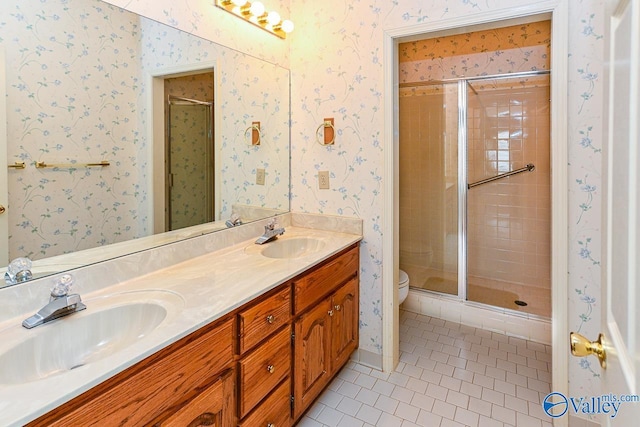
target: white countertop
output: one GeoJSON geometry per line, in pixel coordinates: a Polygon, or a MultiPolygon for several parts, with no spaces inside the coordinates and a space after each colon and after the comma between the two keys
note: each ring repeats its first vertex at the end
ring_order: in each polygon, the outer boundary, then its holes
{"type": "MultiPolygon", "coordinates": [[[[152,354],[231,311],[355,243],[361,240],[361,235],[289,226],[281,240],[302,237],[322,239],[325,243],[323,247],[310,255],[288,259],[267,258],[259,253],[262,247],[254,244],[255,238],[183,262],[82,296],[88,309],[68,316],[85,316],[91,314],[91,308],[109,301],[110,295],[139,291],[143,295],[145,291],[161,290],[179,295],[182,308],[170,313],[161,325],[140,340],[114,354],[63,373],[32,381],[13,385],[0,384],[0,426],[22,425],[49,411],[152,354]]],[[[47,327],[55,334],[56,323],[64,322],[66,318],[28,330],[21,326],[22,318],[13,318],[0,323],[0,356],[16,343],[31,338],[34,333],[46,332],[47,327]]]]}

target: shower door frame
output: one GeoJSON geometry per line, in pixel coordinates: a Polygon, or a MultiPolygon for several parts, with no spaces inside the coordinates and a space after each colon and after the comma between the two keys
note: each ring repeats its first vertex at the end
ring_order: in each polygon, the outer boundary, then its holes
{"type": "MultiPolygon", "coordinates": [[[[446,297],[454,297],[472,304],[491,305],[472,301],[467,299],[468,289],[468,279],[467,226],[468,220],[467,216],[468,192],[468,149],[469,145],[468,136],[468,88],[471,88],[470,82],[486,80],[514,79],[522,77],[546,75],[551,75],[552,70],[536,70],[501,74],[433,80],[399,84],[399,88],[412,87],[421,87],[438,85],[457,84],[458,131],[457,142],[458,161],[457,170],[457,210],[458,218],[457,261],[457,294],[442,294],[446,297]]],[[[501,310],[510,310],[502,307],[497,307],[501,310]]],[[[436,292],[428,289],[424,289],[429,292],[436,292]]]]}
{"type": "MultiPolygon", "coordinates": [[[[149,234],[164,233],[165,229],[164,179],[158,179],[159,175],[164,177],[165,147],[165,118],[164,105],[166,101],[164,86],[164,79],[186,76],[208,72],[213,72],[214,78],[213,88],[217,88],[221,78],[220,74],[221,66],[219,58],[214,60],[163,68],[152,69],[148,73],[145,80],[146,87],[151,89],[147,91],[147,104],[151,106],[146,110],[147,126],[146,131],[152,143],[146,146],[146,155],[152,160],[150,170],[146,175],[146,185],[152,190],[147,196],[147,202],[149,234]]],[[[222,148],[223,140],[221,131],[222,127],[215,124],[222,123],[222,112],[215,105],[221,105],[220,90],[214,90],[213,107],[214,120],[213,137],[214,152],[219,153],[222,148]]],[[[220,171],[222,166],[221,156],[214,156],[214,221],[219,219],[221,194],[222,194],[220,171]]]]}
{"type": "MultiPolygon", "coordinates": [[[[383,309],[382,328],[382,369],[387,372],[392,371],[399,361],[399,307],[395,283],[399,264],[398,217],[399,176],[398,117],[396,105],[398,97],[398,44],[453,31],[468,32],[470,27],[493,28],[506,25],[509,20],[521,20],[529,18],[552,19],[551,84],[551,106],[552,228],[552,361],[554,368],[552,378],[552,389],[564,393],[568,393],[568,359],[569,349],[566,334],[568,327],[567,303],[568,259],[568,165],[567,131],[568,33],[568,0],[550,0],[482,13],[388,29],[384,33],[384,75],[385,145],[384,160],[385,168],[383,246],[382,305],[383,309]]],[[[567,419],[556,419],[560,425],[567,425],[567,419]]]]}
{"type": "Polygon", "coordinates": [[[207,141],[205,149],[207,158],[210,162],[205,171],[206,180],[205,203],[207,206],[206,218],[205,222],[212,222],[215,218],[215,196],[214,192],[215,182],[215,151],[213,134],[215,127],[213,114],[214,110],[214,102],[197,100],[173,95],[168,95],[167,102],[167,114],[165,136],[165,157],[166,161],[165,168],[165,225],[166,231],[172,231],[173,217],[172,191],[173,184],[172,159],[172,118],[171,107],[178,104],[171,102],[176,101],[189,103],[189,105],[206,107],[207,115],[207,141]]]}

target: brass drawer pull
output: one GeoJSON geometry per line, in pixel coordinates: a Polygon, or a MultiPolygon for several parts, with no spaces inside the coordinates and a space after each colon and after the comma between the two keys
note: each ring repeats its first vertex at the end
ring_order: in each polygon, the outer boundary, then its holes
{"type": "Polygon", "coordinates": [[[272,315],[268,315],[266,318],[267,323],[272,324],[275,322],[275,317],[272,315]]]}
{"type": "Polygon", "coordinates": [[[271,365],[271,364],[267,366],[267,371],[272,374],[274,373],[275,369],[274,365],[271,365]]]}
{"type": "Polygon", "coordinates": [[[342,307],[340,306],[342,305],[338,304],[334,306],[334,308],[336,311],[340,311],[342,307]]]}
{"type": "Polygon", "coordinates": [[[334,310],[329,310],[328,313],[328,314],[331,318],[334,314],[334,310]]]}
{"type": "Polygon", "coordinates": [[[268,422],[267,427],[275,427],[275,424],[271,423],[269,423],[268,422]]]}

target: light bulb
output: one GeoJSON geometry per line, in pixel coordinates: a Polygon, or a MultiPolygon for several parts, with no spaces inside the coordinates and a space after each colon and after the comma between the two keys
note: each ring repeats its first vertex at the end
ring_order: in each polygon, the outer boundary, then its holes
{"type": "Polygon", "coordinates": [[[273,25],[277,25],[280,21],[281,20],[280,16],[277,12],[273,11],[272,11],[268,13],[267,18],[267,22],[273,26],[273,25]]]}
{"type": "Polygon", "coordinates": [[[231,0],[231,2],[235,5],[239,7],[241,7],[247,3],[247,0],[231,0]]]}
{"type": "Polygon", "coordinates": [[[281,24],[281,29],[286,33],[290,33],[293,31],[294,27],[294,23],[290,20],[284,20],[281,24]]]}
{"type": "Polygon", "coordinates": [[[250,9],[251,14],[256,17],[261,16],[265,11],[265,7],[261,2],[257,1],[253,3],[252,2],[250,9]]]}

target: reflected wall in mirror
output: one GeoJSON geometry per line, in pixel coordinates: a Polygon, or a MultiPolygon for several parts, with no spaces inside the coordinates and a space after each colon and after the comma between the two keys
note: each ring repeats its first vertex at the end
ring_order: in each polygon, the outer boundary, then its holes
{"type": "MultiPolygon", "coordinates": [[[[74,261],[74,266],[107,258],[221,228],[234,212],[245,222],[289,211],[289,70],[95,0],[6,0],[0,12],[0,46],[6,55],[6,89],[7,112],[6,146],[8,163],[25,162],[25,169],[8,169],[8,235],[9,259],[21,256],[40,259],[92,248],[86,262],[79,256],[74,261]],[[164,80],[206,72],[214,73],[213,113],[213,223],[146,238],[165,229],[166,192],[165,105],[164,80]],[[245,131],[253,121],[261,121],[262,141],[258,147],[246,142],[245,131]],[[265,169],[265,185],[256,185],[256,170],[265,169]],[[110,166],[85,168],[82,164],[107,160],[110,166]],[[64,165],[60,167],[35,168],[35,162],[64,165]],[[122,243],[134,239],[135,245],[122,243]]],[[[47,273],[66,269],[63,264],[47,273]]]]}

